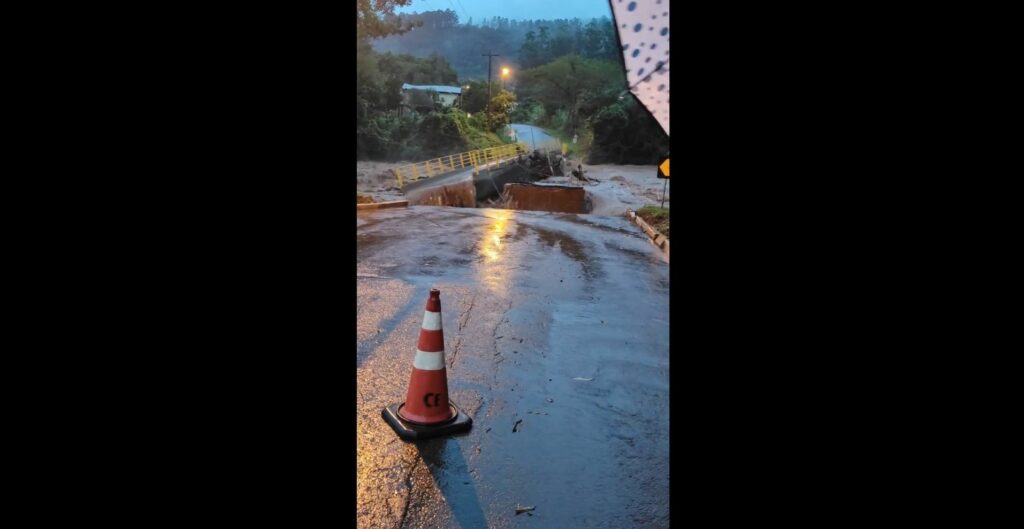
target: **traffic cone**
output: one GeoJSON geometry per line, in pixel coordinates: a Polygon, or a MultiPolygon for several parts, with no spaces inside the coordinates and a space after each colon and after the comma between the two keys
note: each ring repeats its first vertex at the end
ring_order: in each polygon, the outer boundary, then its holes
{"type": "Polygon", "coordinates": [[[448,393],[439,290],[432,288],[427,302],[408,390],[405,402],[393,404],[382,410],[382,416],[401,438],[407,440],[416,440],[469,430],[473,420],[448,400],[448,393]]]}

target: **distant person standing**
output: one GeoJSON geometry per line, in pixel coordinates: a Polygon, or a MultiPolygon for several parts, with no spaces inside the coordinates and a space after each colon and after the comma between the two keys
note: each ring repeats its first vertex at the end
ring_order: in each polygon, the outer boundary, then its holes
{"type": "Polygon", "coordinates": [[[578,164],[578,165],[577,169],[572,170],[571,173],[573,176],[580,180],[581,184],[585,179],[583,174],[584,172],[581,164],[578,164]]]}

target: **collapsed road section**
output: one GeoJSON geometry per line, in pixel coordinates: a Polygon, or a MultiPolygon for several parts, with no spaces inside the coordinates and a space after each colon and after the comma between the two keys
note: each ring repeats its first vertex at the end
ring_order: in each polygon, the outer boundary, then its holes
{"type": "Polygon", "coordinates": [[[558,152],[543,153],[535,151],[528,156],[523,156],[516,160],[516,163],[508,167],[483,173],[475,180],[478,204],[482,205],[486,201],[500,199],[507,184],[518,183],[533,183],[554,176],[562,176],[564,172],[565,160],[558,152]]]}
{"type": "Polygon", "coordinates": [[[499,205],[505,208],[574,213],[588,212],[586,194],[582,187],[564,186],[531,185],[553,176],[562,176],[566,174],[567,161],[558,151],[545,152],[535,151],[528,155],[521,155],[508,166],[484,169],[475,174],[473,170],[468,170],[410,183],[402,190],[411,205],[426,205],[460,207],[489,207],[499,205]]]}
{"type": "Polygon", "coordinates": [[[505,185],[505,200],[508,209],[572,213],[585,213],[589,211],[586,193],[582,187],[558,185],[545,185],[514,183],[505,185]]]}

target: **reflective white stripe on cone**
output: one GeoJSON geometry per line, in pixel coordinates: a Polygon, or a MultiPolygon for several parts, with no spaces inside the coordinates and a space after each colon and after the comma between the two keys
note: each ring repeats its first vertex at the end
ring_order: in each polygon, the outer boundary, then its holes
{"type": "Polygon", "coordinates": [[[438,370],[445,369],[445,361],[444,352],[426,352],[418,350],[417,349],[414,361],[414,368],[420,370],[438,370]]]}
{"type": "Polygon", "coordinates": [[[438,331],[442,330],[441,312],[436,312],[426,311],[423,319],[422,329],[432,331],[438,331]]]}

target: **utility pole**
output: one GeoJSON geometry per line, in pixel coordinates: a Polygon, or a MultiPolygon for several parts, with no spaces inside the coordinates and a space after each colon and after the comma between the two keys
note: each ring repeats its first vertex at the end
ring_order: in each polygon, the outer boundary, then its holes
{"type": "Polygon", "coordinates": [[[491,51],[486,54],[481,54],[488,57],[488,93],[487,102],[485,106],[485,110],[487,118],[487,123],[488,129],[490,124],[489,117],[489,106],[491,99],[491,78],[492,58],[501,55],[493,54],[491,51]]]}

